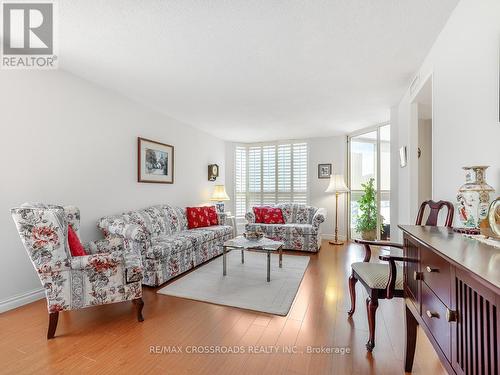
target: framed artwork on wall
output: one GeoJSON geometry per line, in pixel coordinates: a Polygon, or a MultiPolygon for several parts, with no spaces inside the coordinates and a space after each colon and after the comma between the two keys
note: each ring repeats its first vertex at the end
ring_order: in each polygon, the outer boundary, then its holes
{"type": "Polygon", "coordinates": [[[330,163],[328,164],[318,164],[318,178],[321,179],[328,179],[332,173],[332,164],[330,163]]]}
{"type": "Polygon", "coordinates": [[[172,184],[174,181],[174,146],[139,137],[138,138],[138,182],[147,183],[159,183],[172,184]]]}

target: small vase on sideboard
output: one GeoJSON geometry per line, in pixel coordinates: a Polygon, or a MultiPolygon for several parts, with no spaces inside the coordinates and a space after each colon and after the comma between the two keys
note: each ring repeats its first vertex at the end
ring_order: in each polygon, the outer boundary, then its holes
{"type": "Polygon", "coordinates": [[[462,167],[466,172],[466,183],[460,187],[457,196],[457,212],[462,226],[468,228],[479,228],[481,221],[487,217],[490,200],[490,195],[494,190],[491,186],[486,183],[485,176],[485,172],[488,166],[473,166],[469,167],[462,167]]]}

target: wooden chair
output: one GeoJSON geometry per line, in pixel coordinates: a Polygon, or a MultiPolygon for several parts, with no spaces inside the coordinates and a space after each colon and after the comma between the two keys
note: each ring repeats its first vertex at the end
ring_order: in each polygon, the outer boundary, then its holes
{"type": "MultiPolygon", "coordinates": [[[[351,308],[348,313],[350,318],[355,312],[356,296],[355,286],[358,280],[366,289],[369,295],[366,301],[369,329],[369,339],[366,345],[367,350],[371,352],[375,346],[375,321],[378,304],[378,299],[391,299],[394,297],[404,298],[403,283],[403,276],[402,267],[395,262],[414,262],[415,260],[398,256],[388,255],[380,255],[379,259],[390,263],[387,264],[381,263],[370,263],[371,255],[371,245],[390,247],[400,249],[404,249],[402,244],[380,241],[375,241],[355,240],[355,242],[364,245],[365,251],[365,256],[362,262],[357,262],[352,264],[352,273],[349,279],[349,288],[351,300],[351,308]]],[[[452,203],[444,201],[435,202],[430,200],[422,203],[417,216],[416,225],[422,225],[424,212],[426,207],[430,208],[429,215],[424,225],[427,226],[437,226],[438,217],[440,210],[446,206],[448,210],[444,226],[451,227],[452,225],[454,212],[454,207],[452,203]]]]}

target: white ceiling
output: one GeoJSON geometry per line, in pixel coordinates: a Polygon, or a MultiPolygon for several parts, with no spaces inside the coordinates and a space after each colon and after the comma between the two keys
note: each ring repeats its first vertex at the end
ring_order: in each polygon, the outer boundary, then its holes
{"type": "Polygon", "coordinates": [[[334,0],[326,1],[228,0],[224,1],[200,0],[60,0],[59,7],[60,67],[77,75],[128,96],[172,117],[227,140],[251,141],[336,135],[388,120],[390,107],[398,102],[458,0],[334,0]]]}

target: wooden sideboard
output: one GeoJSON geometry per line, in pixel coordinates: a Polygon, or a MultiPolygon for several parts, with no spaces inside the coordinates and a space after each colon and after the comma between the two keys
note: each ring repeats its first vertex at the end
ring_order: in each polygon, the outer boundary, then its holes
{"type": "Polygon", "coordinates": [[[404,263],[404,277],[406,333],[405,372],[411,372],[414,359],[417,330],[419,324],[432,344],[446,369],[450,374],[479,375],[498,375],[500,355],[500,250],[453,232],[452,229],[441,227],[409,226],[398,226],[404,233],[404,256],[411,259],[404,263]]]}

